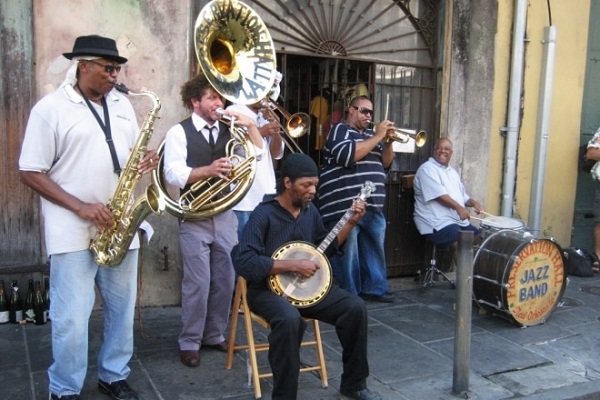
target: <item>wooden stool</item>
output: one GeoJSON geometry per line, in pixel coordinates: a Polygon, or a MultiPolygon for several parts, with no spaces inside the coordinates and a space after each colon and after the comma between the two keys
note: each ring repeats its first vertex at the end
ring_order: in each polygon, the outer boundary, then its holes
{"type": "MultiPolygon", "coordinates": [[[[268,351],[269,347],[269,343],[255,343],[252,321],[256,322],[265,328],[269,330],[269,324],[265,319],[254,313],[250,310],[247,304],[247,284],[245,278],[239,277],[237,281],[232,309],[230,326],[228,340],[228,350],[226,360],[226,369],[232,369],[234,350],[248,350],[248,355],[250,362],[252,377],[252,382],[256,399],[261,398],[260,378],[272,377],[272,372],[259,372],[256,353],[260,351],[268,351]],[[239,314],[243,314],[247,339],[247,344],[243,345],[236,345],[235,340],[239,314]]],[[[300,368],[300,372],[305,372],[318,371],[321,378],[321,384],[323,388],[328,387],[328,379],[318,320],[307,318],[303,318],[308,322],[312,324],[314,332],[314,340],[306,340],[301,343],[301,346],[315,346],[318,360],[317,365],[304,367],[300,368]]]]}

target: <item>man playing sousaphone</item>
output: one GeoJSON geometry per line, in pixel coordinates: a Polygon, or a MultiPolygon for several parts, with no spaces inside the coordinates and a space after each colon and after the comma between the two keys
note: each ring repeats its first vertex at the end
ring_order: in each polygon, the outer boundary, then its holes
{"type": "MultiPolygon", "coordinates": [[[[242,233],[238,251],[232,255],[236,272],[248,281],[248,305],[252,311],[267,320],[271,328],[269,336],[269,359],[274,381],[272,399],[296,399],[300,364],[300,345],[306,326],[305,317],[316,319],[335,326],[343,351],[343,370],[339,392],[352,399],[374,400],[382,398],[367,388],[366,382],[369,372],[367,357],[367,313],[364,300],[334,285],[320,301],[307,307],[295,307],[284,297],[268,289],[268,278],[272,275],[290,272],[297,274],[300,279],[311,279],[322,268],[328,268],[308,259],[286,260],[272,258],[273,253],[284,244],[295,241],[301,241],[313,244],[319,243],[328,235],[318,210],[312,202],[317,190],[318,170],[314,161],[307,155],[296,153],[288,156],[283,163],[276,195],[266,196],[263,202],[256,207],[242,233]]],[[[341,228],[325,254],[336,251],[365,212],[365,203],[356,199],[352,204],[350,218],[341,228]]]]}
{"type": "MultiPolygon", "coordinates": [[[[237,220],[233,211],[229,209],[214,216],[205,218],[181,217],[179,225],[180,241],[183,263],[182,296],[182,330],[179,337],[180,359],[185,366],[194,367],[200,364],[199,351],[201,346],[214,348],[222,352],[227,352],[227,344],[223,335],[227,325],[234,284],[234,272],[231,262],[231,250],[237,239],[237,220]]],[[[214,182],[229,181],[233,166],[227,156],[227,146],[233,135],[226,125],[220,122],[224,99],[211,85],[204,75],[198,75],[183,85],[180,91],[183,105],[192,112],[191,116],[171,128],[166,134],[164,152],[164,176],[169,183],[180,188],[184,193],[193,184],[206,181],[214,182]]],[[[225,112],[230,118],[235,118],[235,124],[247,128],[248,139],[255,147],[255,154],[258,158],[263,146],[262,138],[253,120],[237,112],[225,112]]]]}

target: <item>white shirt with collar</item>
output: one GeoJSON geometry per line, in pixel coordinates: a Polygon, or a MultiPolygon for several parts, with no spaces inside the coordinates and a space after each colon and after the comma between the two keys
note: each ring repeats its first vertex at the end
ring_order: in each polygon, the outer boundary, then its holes
{"type": "Polygon", "coordinates": [[[461,220],[459,214],[453,209],[443,205],[435,199],[443,195],[448,195],[457,202],[463,205],[468,201],[470,197],[467,193],[458,173],[455,169],[450,166],[445,166],[436,161],[433,157],[430,157],[427,162],[421,165],[417,171],[413,182],[415,199],[414,220],[417,228],[422,235],[433,233],[434,228],[437,231],[451,224],[457,224],[461,226],[466,226],[470,224],[469,220],[461,220]]]}
{"type": "MultiPolygon", "coordinates": [[[[46,173],[49,178],[69,193],[87,203],[106,203],[114,194],[119,178],[115,171],[104,132],[80,94],[70,85],[62,85],[60,88],[44,97],[32,108],[27,125],[19,162],[19,170],[46,173]]],[[[48,255],[85,250],[96,233],[96,226],[90,221],[84,220],[72,212],[42,197],[41,204],[45,232],[46,250],[48,255]]],[[[113,90],[106,95],[113,141],[120,165],[124,167],[139,133],[139,129],[133,107],[125,96],[113,90]]],[[[105,119],[102,106],[92,102],[100,118],[105,119]]],[[[132,243],[131,248],[139,247],[137,236],[132,243]]]]}
{"type": "MultiPolygon", "coordinates": [[[[187,183],[192,170],[187,164],[187,140],[183,127],[178,123],[169,129],[166,134],[165,139],[163,160],[164,158],[164,177],[168,183],[182,189],[187,183]]],[[[203,129],[209,126],[207,122],[194,112],[191,116],[193,125],[205,138],[208,142],[208,129],[203,129]]],[[[262,155],[263,150],[251,144],[254,148],[255,156],[259,159],[262,155]]],[[[217,127],[217,131],[212,133],[217,136],[219,125],[217,121],[213,126],[217,127]]]]}

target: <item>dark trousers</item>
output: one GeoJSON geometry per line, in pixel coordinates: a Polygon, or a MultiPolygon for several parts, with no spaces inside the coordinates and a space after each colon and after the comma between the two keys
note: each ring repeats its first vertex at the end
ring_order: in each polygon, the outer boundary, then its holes
{"type": "Polygon", "coordinates": [[[302,317],[317,319],[334,326],[343,350],[342,356],[343,368],[340,389],[351,391],[364,390],[369,372],[367,357],[367,310],[364,302],[360,297],[353,295],[337,286],[333,286],[325,298],[315,305],[307,308],[297,308],[278,295],[270,291],[249,288],[248,300],[251,310],[266,319],[272,328],[269,337],[269,362],[273,373],[274,385],[272,399],[296,399],[300,364],[300,345],[307,324],[302,317]]]}

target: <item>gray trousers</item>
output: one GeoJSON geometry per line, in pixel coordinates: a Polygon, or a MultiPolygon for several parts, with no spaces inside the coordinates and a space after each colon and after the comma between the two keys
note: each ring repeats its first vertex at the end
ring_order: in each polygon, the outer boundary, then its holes
{"type": "Polygon", "coordinates": [[[179,344],[180,350],[198,350],[202,344],[211,345],[218,344],[224,340],[224,333],[227,326],[234,286],[234,280],[235,274],[231,259],[231,251],[237,240],[237,219],[234,212],[230,210],[207,219],[180,221],[180,241],[183,263],[182,294],[182,328],[179,338],[179,344]]]}

